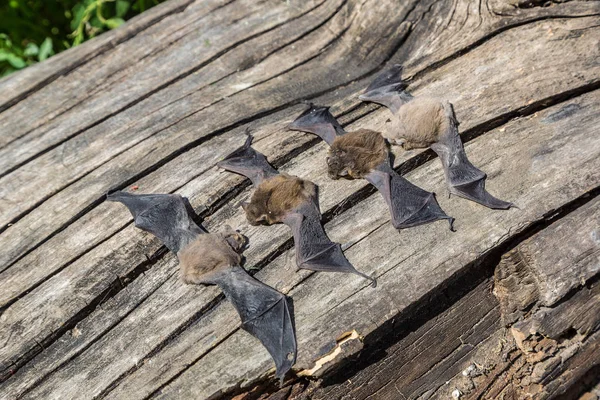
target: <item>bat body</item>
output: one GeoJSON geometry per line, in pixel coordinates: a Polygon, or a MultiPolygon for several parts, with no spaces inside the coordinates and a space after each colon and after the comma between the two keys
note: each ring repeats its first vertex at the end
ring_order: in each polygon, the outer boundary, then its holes
{"type": "Polygon", "coordinates": [[[326,107],[312,106],[290,125],[290,129],[313,133],[319,136],[330,145],[327,161],[329,176],[333,179],[357,179],[364,178],[376,187],[384,198],[390,211],[392,224],[397,229],[403,229],[443,219],[448,220],[452,231],[454,219],[445,214],[437,202],[434,194],[426,191],[414,185],[397,173],[391,166],[388,145],[380,133],[364,129],[352,132],[345,132],[326,107]]]}
{"type": "Polygon", "coordinates": [[[220,233],[209,233],[192,221],[193,211],[186,198],[172,194],[159,194],[135,195],[123,192],[116,192],[108,195],[106,199],[123,203],[132,213],[136,227],[151,233],[158,237],[179,259],[182,280],[188,284],[218,285],[228,299],[232,302],[242,321],[242,328],[260,340],[272,357],[276,366],[276,375],[282,380],[295,362],[297,350],[292,316],[286,296],[272,288],[251,277],[241,266],[243,251],[247,242],[245,237],[228,226],[220,233]]]}
{"type": "Polygon", "coordinates": [[[249,177],[256,189],[249,202],[242,205],[249,223],[253,225],[268,225],[283,223],[291,227],[296,250],[296,263],[298,267],[315,271],[354,273],[372,281],[373,286],[377,285],[375,279],[357,271],[344,256],[340,244],[332,242],[326,234],[320,222],[321,216],[318,200],[317,186],[312,182],[278,172],[269,164],[264,155],[251,148],[252,137],[250,135],[244,146],[234,152],[218,163],[218,167],[249,177]]]}
{"type": "Polygon", "coordinates": [[[443,166],[449,193],[471,200],[493,209],[508,209],[515,204],[495,198],[485,190],[485,184],[486,174],[471,164],[467,158],[458,130],[458,122],[451,104],[427,97],[414,97],[405,91],[406,85],[401,80],[402,66],[396,65],[379,76],[375,80],[359,98],[364,101],[370,101],[386,106],[394,115],[383,134],[391,143],[401,145],[406,149],[431,147],[439,156],[443,166]]]}

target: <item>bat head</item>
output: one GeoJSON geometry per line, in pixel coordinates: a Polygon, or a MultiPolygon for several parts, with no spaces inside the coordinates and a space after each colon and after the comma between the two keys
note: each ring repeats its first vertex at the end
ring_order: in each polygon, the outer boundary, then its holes
{"type": "Polygon", "coordinates": [[[250,224],[254,226],[263,225],[270,225],[267,208],[256,202],[246,202],[241,204],[246,214],[247,219],[250,224]]]}
{"type": "Polygon", "coordinates": [[[330,178],[336,180],[341,178],[348,179],[353,179],[352,170],[356,167],[353,158],[349,155],[347,151],[337,148],[331,148],[326,159],[328,168],[328,174],[330,178]]]}
{"type": "Polygon", "coordinates": [[[230,225],[225,225],[223,229],[221,230],[220,235],[224,238],[234,251],[240,254],[247,248],[248,242],[248,238],[242,234],[238,231],[233,229],[230,225]]]}
{"type": "Polygon", "coordinates": [[[289,125],[289,129],[299,131],[315,134],[328,143],[331,143],[337,134],[343,134],[344,130],[330,112],[328,107],[320,106],[316,106],[311,103],[308,109],[299,116],[289,125]]]}

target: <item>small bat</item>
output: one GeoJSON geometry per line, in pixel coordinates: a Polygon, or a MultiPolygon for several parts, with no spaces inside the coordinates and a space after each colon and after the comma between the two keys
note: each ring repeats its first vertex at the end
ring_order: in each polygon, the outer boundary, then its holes
{"type": "Polygon", "coordinates": [[[356,270],[345,257],[339,243],[332,242],[326,234],[320,222],[321,216],[318,200],[317,187],[313,182],[283,173],[280,173],[269,164],[265,156],[251,147],[253,137],[249,135],[244,145],[223,159],[217,165],[226,170],[240,174],[249,178],[256,189],[251,198],[250,202],[241,204],[251,225],[268,225],[283,223],[289,226],[292,230],[296,251],[296,265],[300,268],[316,271],[353,273],[372,281],[372,286],[376,287],[376,280],[356,270]]]}
{"type": "Polygon", "coordinates": [[[466,155],[458,130],[458,122],[451,104],[427,97],[414,97],[405,90],[407,86],[401,79],[402,66],[396,65],[375,79],[359,99],[380,104],[388,108],[394,115],[383,134],[392,143],[402,145],[404,149],[423,148],[429,147],[439,155],[444,169],[449,193],[468,199],[493,209],[510,209],[515,204],[498,199],[490,194],[485,190],[486,174],[471,164],[466,155]]]}
{"type": "Polygon", "coordinates": [[[315,106],[311,104],[308,110],[301,114],[289,127],[290,129],[312,133],[317,135],[330,145],[327,161],[329,176],[333,179],[343,178],[348,179],[365,179],[377,188],[384,198],[390,211],[392,225],[397,229],[403,229],[443,219],[448,220],[452,232],[454,219],[445,214],[439,205],[433,193],[424,190],[414,185],[397,173],[391,166],[388,144],[380,133],[364,129],[352,132],[346,132],[330,113],[327,107],[315,106]]]}
{"type": "Polygon", "coordinates": [[[242,328],[260,340],[272,357],[276,366],[276,375],[283,383],[283,378],[295,362],[297,351],[293,320],[286,296],[252,277],[241,267],[242,259],[241,254],[245,248],[248,239],[228,226],[220,233],[209,233],[193,221],[193,209],[186,198],[175,194],[153,194],[137,195],[119,191],[107,195],[107,200],[124,203],[134,217],[135,226],[158,237],[179,259],[182,280],[188,284],[218,285],[237,311],[242,321],[242,328]]]}

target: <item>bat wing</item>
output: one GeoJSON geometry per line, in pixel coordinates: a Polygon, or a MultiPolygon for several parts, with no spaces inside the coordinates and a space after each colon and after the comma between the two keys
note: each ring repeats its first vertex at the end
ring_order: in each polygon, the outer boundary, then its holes
{"type": "Polygon", "coordinates": [[[413,97],[404,90],[408,85],[402,81],[401,76],[403,68],[401,65],[394,65],[394,66],[380,74],[375,79],[367,88],[365,92],[359,96],[360,101],[373,102],[383,105],[389,109],[395,114],[400,108],[404,104],[413,97]]]}
{"type": "Polygon", "coordinates": [[[372,286],[376,287],[376,280],[356,270],[343,254],[340,244],[331,241],[326,234],[320,222],[321,215],[317,207],[311,203],[305,203],[286,215],[283,222],[292,229],[296,251],[296,259],[298,267],[315,271],[352,273],[363,277],[372,281],[372,286]]]}
{"type": "Polygon", "coordinates": [[[194,240],[197,236],[206,232],[193,221],[194,212],[188,200],[179,195],[173,194],[148,194],[136,195],[129,193],[118,191],[107,195],[107,200],[120,202],[126,206],[134,217],[135,226],[156,236],[175,254],[194,240]]]}
{"type": "Polygon", "coordinates": [[[444,107],[449,121],[449,127],[431,147],[438,155],[441,159],[450,193],[473,201],[493,209],[508,209],[515,206],[513,203],[507,202],[499,199],[486,192],[485,185],[486,174],[474,166],[467,158],[458,130],[458,123],[456,120],[454,112],[450,103],[445,103],[444,107]]]}
{"type": "Polygon", "coordinates": [[[402,229],[420,225],[443,219],[448,220],[450,225],[450,229],[454,231],[453,226],[454,218],[450,217],[442,210],[437,201],[434,194],[426,191],[414,185],[397,173],[386,162],[381,164],[373,171],[366,176],[366,179],[377,188],[384,198],[390,210],[392,224],[397,229],[402,229]]]}
{"type": "Polygon", "coordinates": [[[289,125],[289,129],[299,131],[307,132],[315,134],[325,141],[327,143],[331,145],[337,135],[343,135],[345,131],[330,112],[328,107],[320,106],[316,106],[311,103],[308,109],[299,116],[289,125]]]}
{"type": "Polygon", "coordinates": [[[266,285],[250,276],[240,266],[234,266],[222,271],[217,277],[213,278],[213,283],[217,284],[236,309],[242,321],[242,328],[258,339],[268,351],[276,364],[276,374],[282,382],[285,375],[291,368],[296,359],[297,349],[291,302],[285,295],[266,285]]]}
{"type": "Polygon", "coordinates": [[[244,145],[228,155],[216,165],[226,170],[240,174],[249,178],[256,188],[262,181],[278,174],[278,171],[271,166],[264,155],[256,151],[251,146],[253,137],[249,135],[244,145]]]}

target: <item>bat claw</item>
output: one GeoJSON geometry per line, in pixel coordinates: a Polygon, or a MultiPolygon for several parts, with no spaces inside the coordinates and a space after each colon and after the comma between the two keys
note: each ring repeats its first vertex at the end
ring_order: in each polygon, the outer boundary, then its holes
{"type": "Polygon", "coordinates": [[[451,217],[448,218],[450,231],[455,232],[456,232],[456,229],[454,227],[455,218],[451,217]]]}

